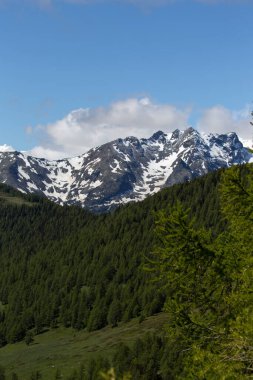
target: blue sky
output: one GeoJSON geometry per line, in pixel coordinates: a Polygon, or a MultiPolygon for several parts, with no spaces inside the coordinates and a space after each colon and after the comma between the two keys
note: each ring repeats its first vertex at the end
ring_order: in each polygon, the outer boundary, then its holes
{"type": "Polygon", "coordinates": [[[37,155],[53,158],[82,153],[89,148],[116,137],[123,137],[129,134],[146,137],[158,129],[168,131],[191,124],[204,131],[222,132],[234,130],[244,138],[250,138],[251,132],[248,123],[248,115],[253,99],[253,30],[252,21],[253,1],[176,0],[172,1],[132,0],[102,1],[62,0],[0,0],[0,112],[1,134],[0,145],[7,144],[18,150],[25,150],[37,155]]]}

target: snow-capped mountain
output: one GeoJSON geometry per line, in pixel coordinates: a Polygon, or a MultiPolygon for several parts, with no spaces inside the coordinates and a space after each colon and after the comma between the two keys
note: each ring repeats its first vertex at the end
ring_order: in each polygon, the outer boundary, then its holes
{"type": "Polygon", "coordinates": [[[18,152],[0,152],[0,182],[8,184],[26,193],[35,192],[44,195],[51,200],[60,204],[76,204],[87,208],[93,211],[103,211],[120,204],[129,202],[142,200],[147,196],[174,184],[189,181],[210,171],[220,168],[253,161],[253,156],[242,144],[235,133],[224,134],[220,135],[214,134],[205,135],[189,127],[186,131],[176,130],[172,133],[166,134],[160,131],[156,133],[148,139],[139,139],[132,137],[116,140],[93,149],[78,157],[54,161],[32,157],[18,152]]]}

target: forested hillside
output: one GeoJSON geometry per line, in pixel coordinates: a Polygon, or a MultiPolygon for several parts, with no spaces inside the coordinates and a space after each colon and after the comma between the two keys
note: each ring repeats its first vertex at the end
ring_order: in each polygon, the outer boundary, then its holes
{"type": "Polygon", "coordinates": [[[25,201],[18,204],[2,200],[0,207],[0,242],[1,246],[0,261],[1,272],[0,281],[0,295],[1,305],[0,324],[1,346],[8,342],[15,342],[25,337],[27,331],[31,329],[36,334],[46,327],[53,327],[60,323],[67,327],[71,326],[77,329],[86,328],[90,331],[100,328],[108,324],[116,325],[119,321],[127,321],[139,315],[148,316],[160,311],[163,306],[165,298],[162,290],[149,279],[150,275],[143,270],[143,265],[151,251],[154,243],[153,229],[154,225],[154,213],[158,210],[171,207],[179,198],[191,210],[191,214],[196,216],[197,224],[212,227],[214,232],[222,228],[223,223],[219,214],[219,202],[216,189],[221,172],[214,172],[189,184],[177,185],[147,199],[143,202],[125,206],[111,214],[96,216],[75,207],[60,207],[44,199],[32,196],[24,196],[2,185],[1,192],[8,194],[12,191],[12,196],[25,201]]]}
{"type": "MultiPolygon", "coordinates": [[[[184,185],[177,185],[137,204],[130,204],[110,214],[95,216],[77,208],[59,207],[44,199],[31,196],[27,197],[5,186],[1,186],[1,280],[1,344],[14,343],[24,338],[27,345],[33,343],[33,335],[47,331],[44,340],[59,326],[59,339],[66,339],[68,327],[78,330],[86,329],[87,339],[93,339],[88,333],[108,325],[112,326],[104,336],[112,337],[114,329],[119,323],[119,333],[127,329],[123,323],[139,316],[139,324],[147,317],[157,313],[163,309],[167,312],[166,339],[161,333],[144,337],[134,343],[132,335],[126,345],[112,349],[110,356],[95,357],[75,369],[66,379],[98,380],[101,369],[112,374],[111,364],[120,378],[129,371],[134,379],[158,380],[201,379],[249,379],[253,373],[252,344],[252,215],[253,193],[252,166],[245,165],[214,173],[184,185]]],[[[41,373],[37,370],[31,374],[31,379],[40,379],[41,373]]],[[[2,349],[7,360],[12,346],[8,346],[2,349]]],[[[108,337],[104,342],[115,346],[115,341],[108,337]]],[[[35,349],[29,352],[43,352],[43,345],[35,349]]],[[[46,357],[43,366],[43,374],[47,372],[46,357]]],[[[55,371],[55,378],[61,378],[60,372],[55,371]]],[[[3,370],[0,365],[0,376],[4,379],[3,370]]]]}

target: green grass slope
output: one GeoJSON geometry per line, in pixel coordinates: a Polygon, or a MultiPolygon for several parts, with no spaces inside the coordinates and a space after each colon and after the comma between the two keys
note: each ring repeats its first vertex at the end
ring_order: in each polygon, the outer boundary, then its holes
{"type": "Polygon", "coordinates": [[[15,205],[21,205],[32,206],[32,203],[24,200],[23,198],[16,196],[11,195],[0,191],[0,202],[3,203],[7,203],[15,205]]]}
{"type": "Polygon", "coordinates": [[[36,336],[34,342],[28,346],[23,342],[14,344],[10,344],[0,349],[0,364],[6,368],[6,373],[9,379],[12,372],[16,372],[22,380],[26,380],[30,378],[32,372],[38,370],[41,372],[43,380],[54,379],[57,367],[65,378],[70,375],[72,371],[91,358],[96,358],[99,354],[109,358],[114,352],[117,345],[123,343],[130,345],[136,340],[148,332],[153,333],[161,331],[162,327],[166,322],[167,316],[164,312],[148,318],[140,324],[138,319],[134,319],[130,322],[126,323],[121,323],[118,327],[112,328],[108,326],[100,330],[92,332],[81,331],[77,331],[71,328],[67,329],[63,327],[50,330],[42,334],[36,336]]]}
{"type": "Polygon", "coordinates": [[[34,205],[35,198],[37,198],[38,197],[28,196],[24,195],[18,191],[6,185],[2,184],[0,184],[0,205],[6,205],[4,204],[22,206],[20,205],[30,206],[34,205]]]}

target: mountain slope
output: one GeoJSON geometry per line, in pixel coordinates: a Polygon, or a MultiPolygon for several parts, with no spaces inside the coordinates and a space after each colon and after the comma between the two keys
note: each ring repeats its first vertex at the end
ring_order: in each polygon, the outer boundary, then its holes
{"type": "Polygon", "coordinates": [[[161,189],[177,183],[187,182],[211,171],[237,164],[247,163],[253,160],[253,156],[242,144],[235,133],[220,135],[204,135],[191,128],[184,131],[175,130],[172,134],[166,134],[160,131],[148,139],[138,139],[134,137],[119,139],[90,150],[85,154],[74,158],[52,161],[31,157],[18,152],[10,152],[0,153],[0,182],[8,184],[26,193],[35,192],[45,196],[56,203],[72,205],[76,204],[94,211],[104,211],[122,203],[142,200],[149,195],[157,192],[161,189]]]}
{"type": "MultiPolygon", "coordinates": [[[[143,266],[154,246],[154,212],[163,208],[169,207],[178,200],[182,200],[186,208],[190,207],[199,225],[205,225],[215,231],[225,228],[219,214],[219,202],[217,194],[217,185],[221,171],[216,171],[189,183],[170,187],[141,202],[128,204],[112,213],[97,215],[91,214],[78,207],[61,207],[45,199],[35,201],[33,207],[23,205],[19,206],[10,203],[0,204],[0,265],[1,269],[0,282],[0,347],[6,342],[15,342],[23,338],[28,330],[34,328],[36,333],[43,328],[60,323],[67,327],[71,326],[77,329],[86,328],[91,331],[119,321],[127,321],[142,314],[148,316],[160,311],[164,302],[163,292],[156,283],[150,282],[150,274],[142,270],[143,266]]],[[[23,195],[25,200],[34,197],[23,195]]]]}

